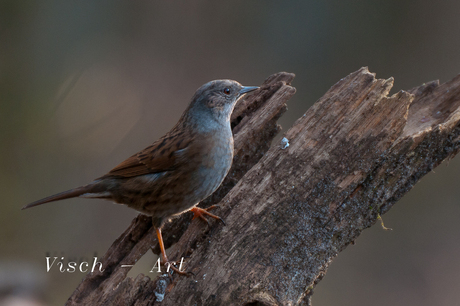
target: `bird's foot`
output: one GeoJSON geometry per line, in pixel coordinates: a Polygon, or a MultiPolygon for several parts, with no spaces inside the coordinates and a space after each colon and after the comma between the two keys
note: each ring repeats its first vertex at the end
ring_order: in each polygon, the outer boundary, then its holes
{"type": "Polygon", "coordinates": [[[167,261],[169,260],[162,262],[162,265],[164,265],[168,274],[170,269],[179,274],[180,275],[186,276],[195,275],[191,272],[181,271],[182,263],[182,259],[180,263],[173,261],[167,261]],[[179,265],[179,268],[177,268],[177,265],[179,265]]]}
{"type": "Polygon", "coordinates": [[[171,269],[180,275],[193,275],[193,273],[189,272],[182,271],[180,270],[182,266],[183,262],[183,257],[181,260],[179,264],[179,268],[175,267],[177,266],[177,262],[171,261],[169,261],[167,256],[166,253],[162,236],[161,230],[160,226],[155,228],[157,234],[158,242],[160,247],[161,255],[161,261],[158,263],[161,265],[165,265],[167,273],[171,276],[169,273],[169,269],[171,269]]]}
{"type": "Polygon", "coordinates": [[[204,209],[197,207],[192,208],[190,211],[194,213],[192,220],[196,219],[197,217],[203,220],[209,224],[209,221],[204,217],[207,216],[211,217],[220,221],[225,225],[225,223],[222,218],[211,213],[208,211],[219,207],[217,205],[213,205],[209,207],[205,209],[204,209]]]}

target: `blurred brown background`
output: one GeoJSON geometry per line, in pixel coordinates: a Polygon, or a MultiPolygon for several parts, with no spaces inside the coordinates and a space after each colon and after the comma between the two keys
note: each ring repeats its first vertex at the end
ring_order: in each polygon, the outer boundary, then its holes
{"type": "MultiPolygon", "coordinates": [[[[297,76],[293,84],[298,90],[281,122],[285,130],[338,80],[365,65],[380,78],[395,77],[395,86],[392,92],[413,87],[434,79],[449,80],[460,72],[460,2],[454,0],[426,1],[218,1],[4,1],[0,1],[0,176],[0,296],[39,296],[42,305],[62,305],[85,274],[79,273],[60,273],[55,267],[47,274],[45,256],[62,256],[75,260],[101,256],[130,223],[136,212],[104,201],[77,199],[49,204],[25,211],[19,209],[31,201],[83,184],[105,173],[122,160],[153,142],[175,124],[196,89],[209,80],[220,78],[234,79],[246,85],[259,85],[270,74],[281,71],[295,72],[297,76]]],[[[368,230],[333,262],[324,280],[317,286],[313,300],[315,305],[456,305],[460,298],[460,189],[458,185],[460,161],[458,157],[428,175],[383,218],[392,231],[384,231],[378,224],[368,230]]],[[[146,266],[138,271],[146,274],[153,260],[146,260],[146,266]]]]}

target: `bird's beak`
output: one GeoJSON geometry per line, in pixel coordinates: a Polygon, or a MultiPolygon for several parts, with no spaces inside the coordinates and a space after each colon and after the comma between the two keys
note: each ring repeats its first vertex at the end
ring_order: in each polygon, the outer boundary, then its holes
{"type": "Polygon", "coordinates": [[[255,86],[243,86],[239,93],[239,97],[240,96],[246,93],[253,91],[257,89],[259,89],[259,87],[255,86]]]}

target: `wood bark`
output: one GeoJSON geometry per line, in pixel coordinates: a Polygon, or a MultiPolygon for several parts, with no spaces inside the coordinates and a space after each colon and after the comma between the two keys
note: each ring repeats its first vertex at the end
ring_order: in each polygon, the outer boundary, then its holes
{"type": "Polygon", "coordinates": [[[134,263],[151,248],[158,253],[157,241],[149,218],[140,215],[113,244],[102,260],[105,272],[88,274],[69,299],[68,305],[310,305],[313,289],[323,277],[330,262],[365,229],[373,225],[380,215],[388,211],[421,177],[458,152],[460,145],[460,76],[442,85],[436,81],[388,97],[394,79],[377,79],[364,67],[338,82],[283,134],[283,139],[270,146],[271,141],[280,128],[275,122],[286,109],[285,103],[296,91],[290,84],[295,75],[281,72],[267,79],[260,90],[239,103],[232,117],[232,125],[235,136],[235,155],[233,167],[220,189],[202,204],[206,206],[217,202],[221,208],[215,212],[226,220],[226,226],[211,222],[210,227],[186,214],[167,224],[163,231],[168,245],[173,244],[167,256],[174,259],[185,257],[185,269],[195,274],[189,277],[165,274],[154,280],[141,274],[134,279],[125,276],[129,270],[120,266],[134,263]]]}

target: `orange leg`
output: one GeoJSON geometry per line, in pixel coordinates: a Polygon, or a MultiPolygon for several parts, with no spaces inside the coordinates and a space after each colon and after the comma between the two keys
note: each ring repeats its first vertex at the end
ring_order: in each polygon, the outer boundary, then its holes
{"type": "Polygon", "coordinates": [[[159,244],[160,247],[162,260],[163,264],[169,264],[169,267],[173,270],[179,274],[183,275],[187,275],[187,272],[181,271],[173,265],[177,263],[176,262],[172,262],[168,260],[165,249],[161,231],[161,228],[156,228],[156,231],[159,244]]]}
{"type": "Polygon", "coordinates": [[[169,262],[167,258],[166,253],[162,236],[161,230],[160,228],[156,228],[156,231],[159,244],[161,252],[162,261],[165,262],[169,262]]]}
{"type": "Polygon", "coordinates": [[[213,205],[209,207],[205,209],[204,209],[197,207],[192,208],[190,211],[194,213],[192,220],[196,219],[197,217],[205,221],[209,224],[208,220],[204,217],[207,216],[211,217],[220,221],[225,225],[225,222],[219,217],[213,214],[209,213],[209,210],[211,210],[218,207],[217,205],[213,205]]]}

